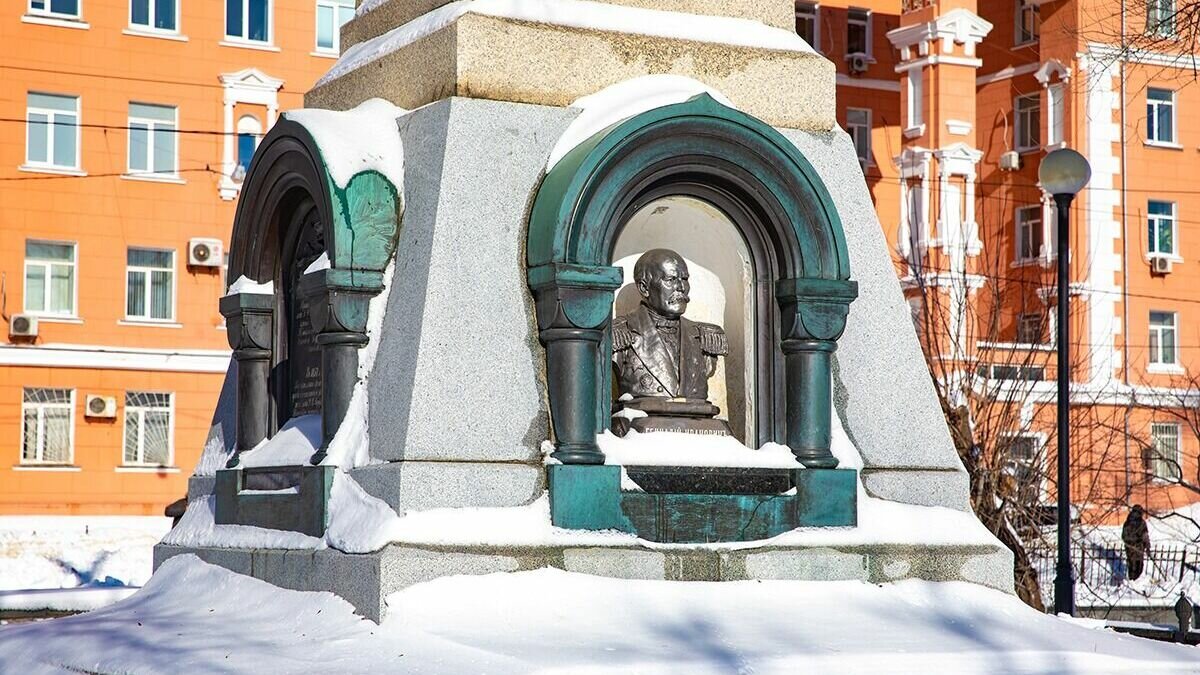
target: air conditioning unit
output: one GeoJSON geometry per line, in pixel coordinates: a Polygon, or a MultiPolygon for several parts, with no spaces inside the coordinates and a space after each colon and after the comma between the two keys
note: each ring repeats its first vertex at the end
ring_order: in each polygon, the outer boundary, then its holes
{"type": "Polygon", "coordinates": [[[854,53],[849,56],[848,66],[851,73],[859,74],[867,72],[870,64],[869,60],[866,54],[862,53],[854,53]]]}
{"type": "Polygon", "coordinates": [[[1000,156],[999,167],[1002,171],[1015,171],[1019,169],[1021,165],[1020,156],[1016,151],[1006,151],[1000,156]]]}
{"type": "Polygon", "coordinates": [[[117,399],[112,396],[103,396],[90,394],[86,396],[85,409],[85,416],[96,418],[115,418],[117,414],[117,399]]]}
{"type": "Polygon", "coordinates": [[[1171,273],[1173,264],[1172,260],[1168,258],[1159,256],[1151,257],[1151,269],[1153,273],[1163,275],[1171,273]]]}
{"type": "Polygon", "coordinates": [[[188,265],[198,267],[220,267],[223,263],[223,250],[222,243],[219,239],[199,238],[191,238],[188,244],[188,265]]]}
{"type": "Polygon", "coordinates": [[[11,317],[9,321],[9,335],[12,337],[36,337],[38,334],[38,321],[36,317],[24,314],[16,314],[11,317]]]}

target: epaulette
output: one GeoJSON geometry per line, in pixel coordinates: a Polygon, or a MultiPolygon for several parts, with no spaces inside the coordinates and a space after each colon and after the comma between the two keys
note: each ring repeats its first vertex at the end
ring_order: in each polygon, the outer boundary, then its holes
{"type": "Polygon", "coordinates": [[[713,324],[699,323],[698,324],[701,351],[709,355],[716,356],[723,356],[727,355],[729,351],[728,340],[725,331],[719,326],[713,324]]]}
{"type": "Polygon", "coordinates": [[[612,348],[614,352],[630,348],[633,344],[634,340],[634,334],[628,327],[627,320],[624,316],[614,319],[612,326],[612,348]]]}

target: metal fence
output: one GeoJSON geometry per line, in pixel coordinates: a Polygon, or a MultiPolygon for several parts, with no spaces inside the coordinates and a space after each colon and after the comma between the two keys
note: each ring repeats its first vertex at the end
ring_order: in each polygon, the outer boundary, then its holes
{"type": "MultiPolygon", "coordinates": [[[[1072,563],[1078,584],[1094,589],[1118,587],[1128,582],[1128,570],[1125,550],[1122,545],[1109,546],[1093,544],[1076,547],[1072,552],[1072,563]]],[[[1139,583],[1168,587],[1190,580],[1200,580],[1200,547],[1181,547],[1157,546],[1149,549],[1145,557],[1144,568],[1139,583]]],[[[1052,586],[1055,575],[1056,558],[1057,552],[1055,548],[1029,549],[1030,557],[1043,588],[1052,586]]]]}

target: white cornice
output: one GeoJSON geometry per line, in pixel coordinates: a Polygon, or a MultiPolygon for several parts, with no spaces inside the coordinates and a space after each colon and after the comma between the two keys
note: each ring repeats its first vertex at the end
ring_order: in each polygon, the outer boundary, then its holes
{"type": "Polygon", "coordinates": [[[838,74],[836,81],[837,86],[852,87],[899,93],[900,89],[899,82],[892,80],[885,80],[851,77],[844,74],[838,74]]]}
{"type": "Polygon", "coordinates": [[[2,344],[0,348],[0,366],[50,367],[209,373],[222,373],[227,370],[231,352],[220,350],[177,350],[132,348],[88,345],[56,344],[33,346],[21,346],[2,344]]]}
{"type": "MultiPolygon", "coordinates": [[[[1177,68],[1185,68],[1190,70],[1200,68],[1200,55],[1188,53],[1176,53],[1154,52],[1145,50],[1129,49],[1124,54],[1123,60],[1127,62],[1177,68]]],[[[1098,43],[1088,43],[1088,54],[1094,58],[1105,59],[1122,59],[1123,50],[1117,45],[1098,43]]]]}
{"type": "Polygon", "coordinates": [[[1019,76],[1035,72],[1043,65],[1039,63],[1032,63],[1016,67],[1008,67],[992,73],[981,75],[976,78],[976,85],[980,86],[1013,78],[1019,76]]]}
{"type": "MultiPolygon", "coordinates": [[[[941,41],[943,53],[951,53],[953,43],[963,44],[966,55],[973,55],[977,44],[992,30],[993,25],[976,14],[963,8],[955,8],[939,16],[927,23],[901,27],[888,32],[887,37],[896,48],[905,52],[922,43],[941,41]]],[[[902,59],[909,58],[902,53],[902,59]]]]}

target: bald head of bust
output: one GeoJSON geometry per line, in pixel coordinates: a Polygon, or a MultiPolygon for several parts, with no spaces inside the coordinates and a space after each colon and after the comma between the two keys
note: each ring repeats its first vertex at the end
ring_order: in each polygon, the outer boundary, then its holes
{"type": "Polygon", "coordinates": [[[656,313],[667,318],[676,319],[683,315],[689,301],[690,286],[688,269],[686,263],[680,255],[668,249],[652,249],[641,255],[635,264],[633,276],[644,305],[656,313]]]}

